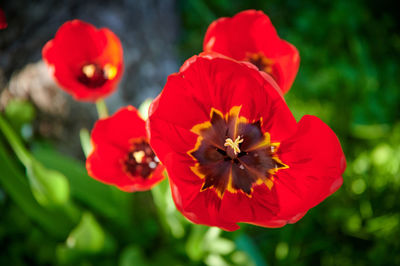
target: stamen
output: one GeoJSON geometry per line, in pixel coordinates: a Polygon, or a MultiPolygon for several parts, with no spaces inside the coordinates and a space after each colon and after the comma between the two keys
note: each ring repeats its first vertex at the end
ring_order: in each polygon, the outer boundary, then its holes
{"type": "Polygon", "coordinates": [[[145,152],[141,150],[141,151],[134,152],[133,155],[134,158],[137,163],[141,163],[143,158],[144,158],[145,154],[145,152]]]}
{"type": "Polygon", "coordinates": [[[239,144],[243,142],[244,140],[240,137],[242,136],[238,136],[234,142],[231,138],[227,138],[225,141],[224,146],[227,147],[231,147],[233,150],[235,155],[236,155],[241,152],[239,148],[239,144]]]}
{"type": "Polygon", "coordinates": [[[82,71],[84,73],[86,77],[91,78],[94,76],[96,70],[96,66],[93,64],[90,64],[83,66],[82,71]]]}
{"type": "Polygon", "coordinates": [[[116,76],[117,72],[117,68],[114,66],[110,64],[106,64],[103,69],[104,71],[104,78],[109,79],[109,80],[114,78],[116,76]]]}

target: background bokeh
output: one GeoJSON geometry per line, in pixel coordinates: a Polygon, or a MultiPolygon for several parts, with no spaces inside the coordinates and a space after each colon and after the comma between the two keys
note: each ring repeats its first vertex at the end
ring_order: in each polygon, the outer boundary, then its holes
{"type": "Polygon", "coordinates": [[[2,122],[0,137],[0,265],[294,265],[400,265],[400,71],[400,21],[397,8],[389,1],[340,0],[334,1],[255,0],[251,1],[210,0],[204,1],[139,1],[0,1],[10,27],[0,32],[0,98],[1,116],[25,145],[10,145],[2,122]],[[240,230],[231,233],[212,228],[190,224],[174,209],[166,180],[151,191],[128,194],[90,179],[86,174],[79,138],[79,128],[91,128],[96,118],[94,105],[74,102],[55,86],[41,61],[41,48],[63,22],[73,18],[80,18],[101,27],[109,27],[120,37],[124,47],[126,67],[123,81],[118,92],[106,101],[112,111],[125,104],[139,105],[146,97],[154,97],[162,88],[169,73],[176,72],[185,59],[201,51],[203,37],[209,24],[221,16],[232,16],[239,11],[252,8],[262,10],[269,15],[280,36],[296,46],[301,56],[300,70],[291,90],[285,97],[297,120],[307,113],[318,116],[334,130],[340,139],[348,163],[342,187],[297,223],[276,230],[243,224],[240,230]],[[65,204],[57,205],[36,198],[42,190],[29,185],[33,173],[45,183],[49,175],[68,182],[70,190],[56,185],[55,201],[65,202],[59,195],[70,195],[65,204]],[[35,160],[28,168],[17,158],[16,152],[34,155],[35,160]]]}

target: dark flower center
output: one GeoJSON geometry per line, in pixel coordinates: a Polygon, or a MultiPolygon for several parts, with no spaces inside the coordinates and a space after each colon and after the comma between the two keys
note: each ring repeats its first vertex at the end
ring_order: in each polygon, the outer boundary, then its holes
{"type": "Polygon", "coordinates": [[[246,56],[245,60],[248,61],[254,65],[257,66],[258,69],[265,72],[269,74],[277,81],[278,76],[277,78],[276,72],[273,66],[274,66],[274,61],[271,59],[267,58],[264,54],[260,52],[261,53],[250,53],[246,56]]]}
{"type": "Polygon", "coordinates": [[[288,167],[281,162],[276,154],[279,144],[270,142],[269,133],[263,133],[261,129],[261,121],[249,123],[246,118],[238,116],[241,107],[233,107],[229,113],[224,117],[221,112],[213,109],[210,115],[210,121],[196,126],[191,130],[199,135],[198,140],[195,148],[189,152],[196,163],[192,169],[194,173],[204,180],[202,191],[213,187],[217,193],[221,198],[226,190],[230,192],[235,193],[240,190],[250,196],[254,184],[264,184],[271,188],[273,184],[273,174],[280,169],[288,167]]]}
{"type": "Polygon", "coordinates": [[[126,171],[134,177],[139,176],[144,177],[142,178],[147,178],[151,175],[158,165],[159,161],[147,141],[143,140],[138,142],[133,143],[132,148],[124,162],[125,168],[126,166],[126,171]]]}
{"type": "Polygon", "coordinates": [[[82,66],[81,71],[77,78],[79,82],[83,84],[89,88],[96,88],[100,87],[106,83],[109,80],[115,77],[117,73],[117,69],[113,66],[109,64],[104,65],[104,67],[101,66],[97,64],[91,63],[82,66]]]}

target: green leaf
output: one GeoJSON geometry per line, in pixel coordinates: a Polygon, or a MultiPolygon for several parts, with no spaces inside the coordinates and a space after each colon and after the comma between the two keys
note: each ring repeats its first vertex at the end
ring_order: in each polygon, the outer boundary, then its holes
{"type": "MultiPolygon", "coordinates": [[[[185,221],[181,214],[177,210],[173,201],[171,193],[169,186],[168,178],[166,175],[166,178],[151,190],[153,199],[156,206],[157,206],[161,221],[163,227],[170,231],[175,238],[182,238],[185,233],[184,225],[185,221]]],[[[164,174],[167,175],[165,170],[164,174]]]]}
{"type": "Polygon", "coordinates": [[[15,99],[11,99],[8,103],[5,109],[5,114],[8,119],[15,125],[19,126],[25,123],[30,123],[35,117],[36,113],[33,104],[28,101],[21,100],[15,99]]]}
{"type": "Polygon", "coordinates": [[[106,233],[91,213],[84,212],[79,223],[70,233],[64,244],[57,246],[57,256],[60,263],[71,265],[76,264],[84,258],[88,258],[89,255],[109,254],[115,251],[115,240],[111,236],[106,233]]]}
{"type": "Polygon", "coordinates": [[[268,265],[266,261],[264,259],[261,253],[258,248],[250,237],[245,234],[241,234],[238,238],[236,238],[235,242],[237,246],[237,249],[241,250],[245,252],[250,256],[252,260],[254,260],[255,265],[260,266],[264,266],[268,265]]]}
{"type": "Polygon", "coordinates": [[[66,204],[69,199],[69,186],[68,181],[64,175],[54,170],[47,169],[32,156],[24,146],[21,140],[18,136],[12,129],[3,117],[0,114],[0,128],[9,142],[10,145],[20,160],[25,166],[30,185],[34,196],[39,203],[45,206],[58,206],[66,204]]]}
{"type": "Polygon", "coordinates": [[[85,253],[95,253],[101,251],[105,246],[105,233],[92,214],[85,212],[83,214],[80,222],[75,229],[71,232],[66,241],[66,246],[69,248],[78,250],[85,253]]]}
{"type": "Polygon", "coordinates": [[[65,239],[74,222],[63,212],[59,210],[49,209],[45,208],[38,204],[31,192],[29,184],[20,167],[11,159],[12,157],[6,151],[1,140],[0,143],[0,167],[1,171],[0,176],[0,183],[2,187],[16,204],[22,209],[27,216],[42,227],[42,229],[59,239],[65,239]]]}
{"type": "Polygon", "coordinates": [[[200,260],[206,255],[205,252],[203,243],[205,234],[209,228],[210,227],[199,225],[194,225],[194,223],[191,227],[191,231],[188,240],[187,240],[185,248],[188,255],[193,261],[198,261],[200,260]]]}
{"type": "Polygon", "coordinates": [[[209,266],[229,266],[229,265],[224,259],[222,256],[215,254],[209,254],[205,259],[205,264],[209,266]]]}
{"type": "Polygon", "coordinates": [[[124,249],[120,257],[119,264],[119,266],[146,266],[150,264],[146,261],[146,260],[140,248],[140,247],[135,246],[131,245],[124,249]]]}
{"type": "Polygon", "coordinates": [[[95,180],[88,176],[85,166],[80,162],[72,158],[65,156],[54,150],[43,145],[35,145],[32,152],[37,159],[46,166],[61,172],[68,178],[71,191],[71,196],[86,204],[103,215],[119,223],[129,224],[129,215],[123,215],[129,212],[128,202],[130,194],[121,191],[115,188],[95,180]]]}
{"type": "Polygon", "coordinates": [[[26,166],[27,176],[30,183],[32,192],[36,199],[39,203],[45,206],[58,206],[67,204],[69,200],[69,184],[67,179],[64,175],[57,171],[45,168],[42,164],[35,160],[32,160],[31,164],[26,166]]]}

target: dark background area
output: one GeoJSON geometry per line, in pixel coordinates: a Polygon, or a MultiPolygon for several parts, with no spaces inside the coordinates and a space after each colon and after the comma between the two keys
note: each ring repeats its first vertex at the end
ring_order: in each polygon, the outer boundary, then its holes
{"type": "Polygon", "coordinates": [[[280,1],[276,0],[232,1],[225,0],[187,1],[121,1],[18,1],[0,1],[0,6],[5,11],[9,26],[0,32],[0,104],[5,116],[36,158],[49,168],[62,172],[68,179],[71,190],[71,200],[80,214],[69,213],[67,219],[60,219],[59,211],[35,203],[23,167],[4,137],[0,135],[0,265],[265,265],[396,265],[400,264],[400,95],[400,19],[394,1],[280,1]],[[232,233],[189,224],[173,207],[166,182],[149,192],[127,194],[89,179],[86,175],[78,134],[81,127],[91,128],[96,118],[95,107],[90,104],[75,102],[55,86],[41,60],[41,48],[53,36],[60,25],[67,20],[77,18],[87,21],[98,27],[108,27],[119,36],[124,47],[125,71],[119,90],[106,101],[112,111],[125,104],[139,105],[146,97],[155,97],[162,88],[169,74],[176,72],[185,59],[202,51],[203,37],[209,24],[218,17],[231,16],[244,9],[262,9],[270,18],[282,38],[295,45],[300,53],[301,60],[299,72],[290,92],[284,97],[298,121],[305,114],[316,115],[331,127],[339,137],[348,162],[342,187],[297,223],[276,230],[246,225],[232,233]]]}

